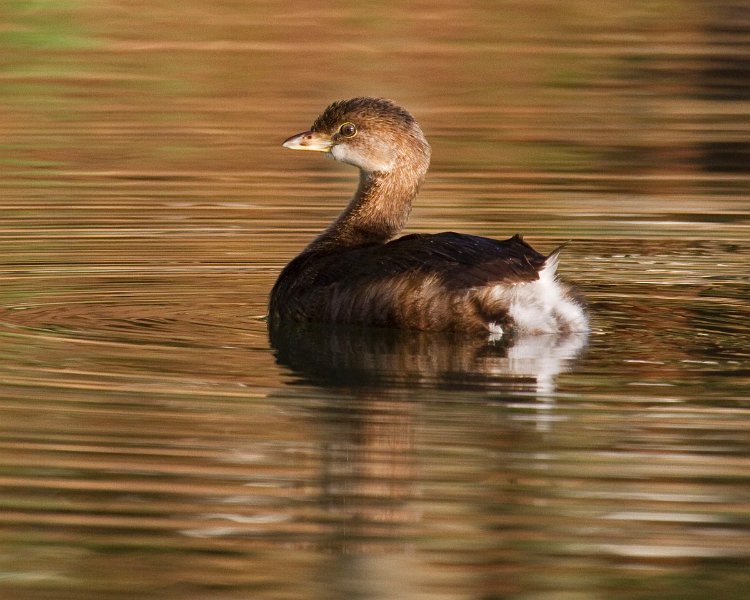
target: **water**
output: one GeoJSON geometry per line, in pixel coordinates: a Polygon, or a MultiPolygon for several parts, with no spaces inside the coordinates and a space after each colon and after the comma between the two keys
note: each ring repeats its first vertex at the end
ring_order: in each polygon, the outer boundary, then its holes
{"type": "Polygon", "coordinates": [[[743,2],[700,3],[502,2],[467,7],[444,2],[325,7],[306,2],[291,14],[284,3],[188,2],[179,3],[9,3],[3,9],[0,99],[0,598],[270,598],[498,598],[558,600],[577,598],[745,598],[750,580],[750,308],[748,186],[750,103],[747,72],[750,17],[743,2]],[[358,94],[391,96],[416,114],[433,146],[433,167],[409,223],[409,231],[456,230],[499,238],[521,231],[541,251],[572,239],[561,260],[561,275],[577,284],[591,306],[592,330],[588,336],[480,340],[398,332],[290,327],[269,336],[263,318],[268,291],[281,267],[336,214],[353,188],[356,175],[343,165],[282,150],[282,139],[305,128],[329,101],[358,94]]]}

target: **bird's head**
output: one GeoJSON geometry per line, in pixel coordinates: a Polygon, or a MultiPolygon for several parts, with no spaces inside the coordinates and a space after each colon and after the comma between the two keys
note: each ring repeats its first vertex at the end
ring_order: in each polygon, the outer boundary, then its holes
{"type": "Polygon", "coordinates": [[[409,168],[423,175],[429,165],[430,147],[416,121],[409,112],[388,100],[366,97],[334,102],[315,120],[310,130],[292,136],[283,143],[284,147],[292,149],[323,152],[338,161],[353,165],[365,172],[389,172],[401,167],[409,168]]]}

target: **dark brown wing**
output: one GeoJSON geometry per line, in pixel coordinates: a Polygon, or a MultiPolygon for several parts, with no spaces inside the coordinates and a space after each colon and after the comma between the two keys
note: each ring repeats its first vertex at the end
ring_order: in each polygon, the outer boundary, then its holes
{"type": "Polygon", "coordinates": [[[533,249],[518,235],[506,240],[499,240],[450,232],[435,234],[420,234],[408,235],[383,245],[374,245],[330,252],[303,252],[286,266],[279,277],[270,295],[269,312],[272,318],[283,317],[298,320],[326,320],[326,312],[331,295],[335,289],[336,294],[356,293],[372,284],[382,284],[382,289],[387,290],[390,281],[412,275],[431,275],[439,279],[447,291],[457,291],[500,283],[516,283],[536,281],[547,258],[533,249]]]}
{"type": "Polygon", "coordinates": [[[410,272],[437,275],[447,288],[456,290],[487,285],[497,282],[516,283],[535,280],[547,257],[536,251],[518,235],[506,240],[498,240],[470,235],[446,232],[437,234],[416,234],[405,236],[381,246],[370,246],[346,251],[316,262],[316,273],[310,283],[314,286],[325,286],[336,283],[350,285],[360,285],[368,281],[381,280],[403,275],[410,272]]]}

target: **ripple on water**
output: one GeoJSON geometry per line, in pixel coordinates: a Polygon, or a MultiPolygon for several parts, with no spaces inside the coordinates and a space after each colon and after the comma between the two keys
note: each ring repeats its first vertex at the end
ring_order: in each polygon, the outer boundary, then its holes
{"type": "Polygon", "coordinates": [[[139,382],[146,378],[176,385],[180,378],[209,383],[232,381],[260,384],[278,381],[272,374],[273,360],[268,354],[266,326],[262,318],[263,303],[246,297],[247,290],[243,284],[249,280],[251,291],[255,285],[254,273],[238,283],[242,270],[227,270],[227,274],[181,273],[131,270],[127,277],[97,270],[69,277],[40,275],[37,285],[26,276],[22,285],[36,289],[33,294],[20,294],[0,310],[0,330],[2,349],[17,375],[20,366],[30,369],[29,378],[45,370],[47,380],[77,371],[92,380],[98,376],[132,377],[139,382]]]}

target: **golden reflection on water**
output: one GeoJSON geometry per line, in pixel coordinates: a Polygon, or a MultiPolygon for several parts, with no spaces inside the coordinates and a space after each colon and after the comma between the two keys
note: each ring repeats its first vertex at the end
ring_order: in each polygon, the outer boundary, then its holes
{"type": "Polygon", "coordinates": [[[0,596],[12,598],[559,598],[745,598],[750,568],[747,389],[750,384],[747,181],[750,127],[747,46],[750,18],[743,2],[700,3],[528,2],[337,5],[185,1],[181,3],[11,3],[3,8],[0,115],[0,596]],[[433,165],[409,224],[410,231],[459,230],[501,238],[520,231],[543,251],[571,238],[560,267],[564,277],[577,283],[590,304],[593,328],[588,339],[472,341],[404,333],[299,328],[268,334],[263,318],[268,292],[280,268],[341,209],[357,176],[339,164],[286,153],[279,145],[334,99],[362,94],[390,96],[416,114],[433,146],[433,165]]]}

